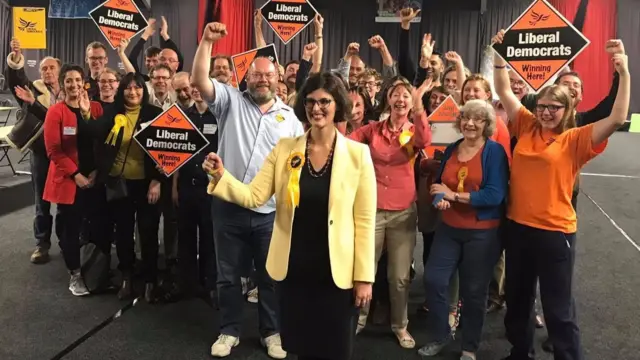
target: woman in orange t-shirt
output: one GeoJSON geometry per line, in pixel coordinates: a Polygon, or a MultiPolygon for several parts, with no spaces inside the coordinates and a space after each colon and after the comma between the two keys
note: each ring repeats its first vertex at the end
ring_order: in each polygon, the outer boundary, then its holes
{"type": "Polygon", "coordinates": [[[429,314],[429,329],[433,337],[432,341],[418,351],[421,356],[436,356],[452,339],[449,321],[447,292],[452,274],[458,270],[460,295],[464,302],[461,313],[463,358],[474,359],[479,345],[484,320],[488,287],[493,268],[500,254],[501,246],[498,237],[498,227],[503,216],[505,198],[508,190],[509,168],[508,159],[502,145],[491,140],[497,122],[492,105],[484,100],[471,100],[462,107],[456,126],[464,137],[448,146],[444,153],[440,170],[431,188],[431,195],[442,194],[443,198],[435,205],[441,212],[441,220],[436,229],[435,236],[425,270],[424,278],[429,314]]]}
{"type": "MultiPolygon", "coordinates": [[[[611,115],[595,123],[575,129],[575,113],[569,89],[562,85],[547,86],[538,94],[535,115],[528,111],[511,90],[505,61],[496,54],[494,58],[494,85],[511,123],[511,132],[518,140],[514,150],[511,170],[506,247],[506,291],[507,313],[505,319],[507,336],[512,345],[511,354],[507,359],[529,359],[533,351],[533,324],[531,312],[536,294],[536,280],[539,279],[544,315],[556,359],[583,360],[572,292],[575,235],[577,227],[576,214],[571,202],[574,182],[581,168],[605,149],[607,139],[624,123],[628,112],[630,95],[630,77],[625,54],[613,54],[613,62],[620,78],[618,91],[611,115]]],[[[504,31],[500,31],[493,39],[496,43],[502,43],[504,31]]]]}

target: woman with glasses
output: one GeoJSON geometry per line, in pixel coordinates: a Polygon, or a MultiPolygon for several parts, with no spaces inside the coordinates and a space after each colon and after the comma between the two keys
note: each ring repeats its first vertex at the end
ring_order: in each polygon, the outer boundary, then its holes
{"type": "MultiPolygon", "coordinates": [[[[581,168],[605,149],[608,138],[626,121],[630,98],[630,77],[626,55],[616,52],[611,58],[619,77],[617,95],[610,116],[591,124],[576,128],[574,103],[569,89],[563,85],[554,85],[543,88],[538,95],[534,114],[526,109],[510,88],[505,61],[497,53],[494,57],[494,81],[497,92],[511,122],[511,134],[517,138],[511,169],[506,246],[506,294],[507,312],[505,318],[507,337],[512,346],[511,354],[507,359],[533,359],[533,324],[531,313],[536,293],[536,282],[538,278],[545,320],[553,347],[555,359],[583,359],[572,289],[577,224],[576,213],[571,201],[574,184],[581,168]]],[[[503,29],[493,38],[493,42],[502,43],[504,34],[503,29]]]]}
{"type": "Polygon", "coordinates": [[[144,297],[147,302],[155,302],[158,297],[156,289],[157,275],[158,235],[160,212],[158,204],[164,175],[159,173],[153,161],[133,138],[134,134],[141,129],[143,124],[150,122],[162,113],[162,109],[148,103],[149,95],[144,79],[140,74],[129,73],[121,79],[111,110],[107,112],[95,123],[93,130],[97,138],[104,142],[99,167],[99,178],[106,183],[109,217],[115,226],[116,248],[119,261],[118,267],[122,274],[122,282],[118,295],[121,300],[133,297],[132,276],[134,261],[134,225],[137,221],[140,236],[145,290],[144,297]]]}
{"type": "Polygon", "coordinates": [[[284,138],[280,140],[250,184],[243,184],[226,171],[219,156],[212,152],[202,166],[213,177],[207,191],[212,195],[247,208],[255,208],[265,204],[275,193],[276,201],[276,216],[266,266],[269,275],[279,283],[281,337],[285,351],[298,355],[299,360],[312,359],[346,360],[351,358],[355,336],[357,308],[367,305],[370,301],[374,276],[375,181],[374,168],[368,147],[347,139],[336,130],[336,123],[346,121],[351,113],[351,106],[346,89],[340,79],[328,73],[312,75],[298,93],[295,110],[297,116],[310,124],[310,129],[305,135],[295,138],[284,138]]]}
{"type": "Polygon", "coordinates": [[[434,204],[441,212],[441,219],[436,228],[434,239],[426,265],[424,278],[429,312],[429,325],[432,341],[418,351],[421,356],[436,356],[451,340],[451,326],[449,320],[449,302],[448,295],[451,276],[457,271],[459,279],[459,293],[464,302],[460,318],[464,325],[462,332],[462,360],[474,360],[479,345],[484,320],[488,287],[495,264],[499,257],[501,247],[498,235],[498,228],[503,215],[504,203],[508,187],[509,169],[508,159],[502,145],[490,139],[496,128],[496,118],[494,109],[488,101],[476,99],[464,103],[454,127],[462,134],[463,138],[448,146],[444,152],[440,168],[430,192],[435,197],[434,204]]]}
{"type": "MultiPolygon", "coordinates": [[[[431,143],[431,132],[423,105],[422,97],[431,87],[431,81],[427,80],[418,89],[401,82],[390,89],[387,96],[388,107],[390,112],[388,119],[371,123],[351,133],[350,138],[368,145],[371,152],[376,171],[377,193],[376,233],[375,244],[376,266],[385,247],[388,255],[387,275],[389,283],[391,328],[402,348],[411,348],[415,347],[415,341],[407,329],[408,324],[407,309],[411,267],[416,239],[417,208],[415,203],[416,197],[416,188],[414,164],[418,152],[431,143]]],[[[366,326],[369,310],[367,305],[361,311],[358,326],[358,333],[366,326]]]]}
{"type": "Polygon", "coordinates": [[[105,68],[100,74],[98,78],[99,92],[100,97],[99,102],[102,106],[105,112],[110,110],[114,102],[116,93],[119,86],[121,75],[113,69],[109,68],[105,68]]]}

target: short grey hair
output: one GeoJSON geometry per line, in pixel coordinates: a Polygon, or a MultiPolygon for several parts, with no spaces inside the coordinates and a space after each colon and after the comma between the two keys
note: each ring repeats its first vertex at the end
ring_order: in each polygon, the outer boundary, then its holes
{"type": "Polygon", "coordinates": [[[490,138],[494,133],[496,129],[496,115],[492,104],[485,100],[474,99],[466,102],[460,109],[460,116],[456,119],[455,126],[458,131],[460,131],[462,117],[471,117],[485,120],[485,124],[483,134],[484,138],[490,138]]]}
{"type": "Polygon", "coordinates": [[[55,61],[57,63],[58,67],[58,69],[61,69],[62,65],[62,63],[60,59],[50,56],[46,56],[40,61],[39,66],[39,68],[42,68],[43,65],[46,61],[51,60],[55,61]]]}

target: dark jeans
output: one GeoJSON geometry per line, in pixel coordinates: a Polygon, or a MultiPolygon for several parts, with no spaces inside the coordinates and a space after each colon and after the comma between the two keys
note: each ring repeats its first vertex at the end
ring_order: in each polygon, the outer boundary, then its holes
{"type": "Polygon", "coordinates": [[[137,220],[140,237],[143,267],[143,276],[146,283],[153,283],[157,281],[158,235],[160,212],[158,204],[149,204],[147,198],[150,180],[127,180],[128,197],[112,201],[108,204],[110,217],[116,228],[116,248],[119,261],[118,269],[124,273],[132,273],[135,258],[134,247],[134,225],[137,220]]]}
{"type": "Polygon", "coordinates": [[[211,212],[212,197],[206,192],[206,184],[193,184],[189,178],[179,182],[178,229],[178,262],[183,283],[188,289],[195,289],[199,285],[203,286],[208,290],[215,290],[216,282],[216,267],[213,234],[213,222],[211,212]]]}
{"type": "MultiPolygon", "coordinates": [[[[30,158],[30,168],[33,190],[35,198],[35,216],[33,225],[34,235],[37,246],[47,249],[51,248],[51,238],[53,226],[53,218],[51,215],[51,203],[42,199],[50,162],[45,153],[38,151],[32,151],[30,158]]],[[[59,240],[62,235],[59,229],[59,208],[56,215],[56,230],[59,240]]]]}
{"type": "Polygon", "coordinates": [[[165,258],[170,264],[175,261],[178,255],[178,212],[172,200],[172,178],[164,179],[161,189],[161,198],[159,201],[159,205],[163,220],[163,238],[165,258]]]}
{"type": "Polygon", "coordinates": [[[516,360],[533,358],[534,323],[532,310],[536,294],[536,280],[539,280],[540,291],[542,306],[549,336],[554,348],[554,360],[583,360],[583,355],[580,342],[579,329],[577,325],[575,305],[572,293],[572,283],[575,254],[575,233],[569,234],[539,229],[509,221],[508,228],[509,234],[506,245],[506,292],[507,312],[504,320],[508,339],[512,346],[510,359],[516,360]]]}
{"type": "Polygon", "coordinates": [[[422,258],[423,262],[423,269],[426,269],[427,260],[428,260],[435,235],[435,232],[430,232],[428,233],[422,232],[423,242],[423,254],[422,258]]]}
{"type": "Polygon", "coordinates": [[[279,332],[278,319],[277,298],[275,292],[275,283],[266,272],[266,261],[273,228],[275,213],[261,214],[218,199],[213,198],[212,212],[214,221],[214,239],[217,264],[217,285],[220,313],[220,333],[236,337],[240,335],[240,330],[243,320],[244,299],[242,294],[241,277],[244,256],[249,252],[252,256],[256,271],[255,277],[258,287],[259,295],[258,310],[260,335],[264,338],[279,332]]]}
{"type": "Polygon", "coordinates": [[[425,283],[428,307],[430,311],[428,321],[436,342],[446,339],[451,331],[448,320],[449,310],[449,285],[452,274],[458,269],[460,296],[464,301],[461,317],[461,321],[464,325],[462,333],[462,351],[476,352],[479,346],[485,315],[489,282],[491,278],[494,266],[500,254],[500,246],[497,234],[497,228],[483,230],[459,229],[440,223],[437,228],[425,272],[425,283]]]}

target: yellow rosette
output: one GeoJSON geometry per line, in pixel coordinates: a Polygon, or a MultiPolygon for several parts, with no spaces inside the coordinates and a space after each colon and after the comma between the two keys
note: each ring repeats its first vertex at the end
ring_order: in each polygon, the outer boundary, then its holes
{"type": "Polygon", "coordinates": [[[300,193],[300,185],[299,185],[301,173],[301,169],[305,162],[305,158],[303,153],[298,152],[293,152],[287,160],[287,168],[290,173],[289,179],[287,187],[287,204],[292,207],[299,207],[300,193]]]}
{"type": "Polygon", "coordinates": [[[412,163],[415,159],[415,152],[413,144],[413,137],[414,133],[408,129],[404,129],[401,133],[398,138],[400,144],[407,152],[410,158],[412,158],[412,163]]]}
{"type": "Polygon", "coordinates": [[[458,170],[457,176],[459,181],[457,189],[458,194],[459,193],[463,193],[464,191],[464,182],[466,178],[468,175],[468,169],[465,165],[458,170]]]}
{"type": "Polygon", "coordinates": [[[118,136],[122,128],[126,127],[127,125],[127,118],[125,115],[120,114],[116,115],[114,121],[114,125],[109,134],[104,144],[108,144],[112,146],[115,146],[117,141],[118,136]]]}

